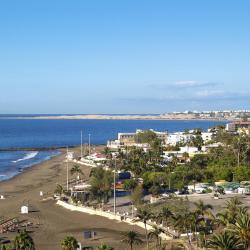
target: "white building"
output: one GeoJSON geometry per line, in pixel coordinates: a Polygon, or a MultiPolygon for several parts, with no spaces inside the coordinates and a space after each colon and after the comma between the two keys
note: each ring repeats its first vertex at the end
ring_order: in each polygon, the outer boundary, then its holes
{"type": "Polygon", "coordinates": [[[167,140],[167,144],[174,146],[179,143],[186,143],[190,141],[193,136],[192,134],[187,134],[183,132],[177,132],[169,134],[167,140]]]}
{"type": "Polygon", "coordinates": [[[182,153],[180,154],[187,153],[191,156],[192,155],[196,155],[194,154],[199,153],[199,151],[197,147],[185,146],[184,147],[180,147],[180,151],[178,152],[182,153]]]}
{"type": "Polygon", "coordinates": [[[236,130],[236,128],[235,123],[227,123],[226,126],[225,130],[229,132],[235,132],[236,130]]]}
{"type": "Polygon", "coordinates": [[[213,133],[211,132],[202,132],[201,135],[202,138],[205,143],[211,141],[212,139],[213,133]]]}
{"type": "MultiPolygon", "coordinates": [[[[143,130],[141,130],[137,129],[135,133],[118,133],[118,137],[116,140],[110,141],[107,142],[107,147],[114,149],[116,149],[120,148],[124,146],[133,146],[147,148],[148,146],[144,144],[139,144],[135,142],[136,135],[143,132],[143,130]]],[[[166,143],[168,134],[167,132],[161,132],[151,129],[149,130],[156,134],[157,138],[162,140],[164,144],[166,143]]]]}

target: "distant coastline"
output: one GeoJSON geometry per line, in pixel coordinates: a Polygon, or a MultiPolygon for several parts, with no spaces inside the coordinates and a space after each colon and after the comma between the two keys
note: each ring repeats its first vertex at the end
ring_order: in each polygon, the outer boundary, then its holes
{"type": "Polygon", "coordinates": [[[0,119],[2,118],[7,119],[38,119],[36,120],[42,119],[61,120],[65,119],[66,120],[85,120],[83,119],[90,120],[203,120],[208,121],[206,120],[219,121],[229,121],[234,119],[232,119],[215,117],[198,117],[194,114],[158,114],[152,115],[154,114],[126,115],[128,114],[123,115],[119,115],[93,114],[86,114],[82,115],[31,115],[27,116],[23,115],[9,116],[1,116],[0,119]]]}

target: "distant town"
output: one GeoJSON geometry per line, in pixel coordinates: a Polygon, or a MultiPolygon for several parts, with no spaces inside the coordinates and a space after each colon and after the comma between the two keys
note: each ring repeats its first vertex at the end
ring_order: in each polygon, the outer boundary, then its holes
{"type": "Polygon", "coordinates": [[[250,117],[250,110],[225,110],[221,111],[193,111],[175,112],[162,114],[166,116],[176,117],[176,119],[180,117],[185,117],[188,119],[212,119],[231,120],[248,120],[250,117]]]}

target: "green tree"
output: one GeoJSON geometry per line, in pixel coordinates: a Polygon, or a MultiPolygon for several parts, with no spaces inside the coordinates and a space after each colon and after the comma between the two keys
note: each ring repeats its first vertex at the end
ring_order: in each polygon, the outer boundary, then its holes
{"type": "Polygon", "coordinates": [[[203,139],[202,139],[201,135],[195,135],[197,136],[193,136],[189,144],[195,147],[197,147],[199,151],[200,151],[204,143],[203,139]]]}
{"type": "Polygon", "coordinates": [[[213,206],[209,204],[205,204],[202,200],[197,201],[199,202],[194,202],[195,208],[195,212],[197,212],[200,216],[204,217],[206,215],[210,215],[210,213],[213,208],[213,206]]]}
{"type": "Polygon", "coordinates": [[[90,191],[93,199],[97,200],[98,203],[107,203],[109,199],[111,196],[111,192],[113,181],[113,176],[112,172],[108,170],[104,170],[103,168],[96,168],[92,171],[90,181],[91,187],[90,191]]]}
{"type": "Polygon", "coordinates": [[[14,244],[15,250],[35,250],[35,245],[33,240],[31,236],[25,231],[21,231],[15,238],[14,240],[14,244]]]}
{"type": "Polygon", "coordinates": [[[79,176],[84,176],[84,174],[79,165],[75,165],[71,168],[70,172],[72,176],[73,175],[76,174],[78,179],[81,177],[79,176]]]}
{"type": "Polygon", "coordinates": [[[76,250],[78,246],[78,242],[77,241],[74,237],[70,236],[68,236],[62,241],[61,245],[61,249],[64,250],[76,250]]]}
{"type": "Polygon", "coordinates": [[[128,244],[130,246],[130,250],[134,249],[133,248],[133,245],[138,245],[143,243],[143,242],[140,238],[138,233],[135,231],[129,231],[124,234],[124,239],[123,237],[122,242],[128,244]]]}
{"type": "Polygon", "coordinates": [[[192,217],[191,219],[192,213],[189,211],[184,211],[183,213],[179,213],[174,216],[174,227],[179,231],[179,235],[182,232],[186,233],[189,243],[190,245],[191,243],[191,242],[190,238],[189,233],[191,233],[191,227],[192,227],[191,223],[192,217]]]}
{"type": "Polygon", "coordinates": [[[173,213],[168,207],[162,207],[161,210],[157,216],[157,218],[156,218],[158,222],[160,222],[163,226],[164,227],[169,226],[174,214],[173,213]]]}
{"type": "Polygon", "coordinates": [[[113,248],[105,244],[103,244],[99,246],[95,249],[98,250],[113,250],[113,248]]]}
{"type": "Polygon", "coordinates": [[[131,201],[133,205],[138,206],[142,204],[143,202],[143,190],[142,185],[139,184],[131,193],[130,196],[131,201]]]}
{"type": "Polygon", "coordinates": [[[242,245],[238,239],[233,235],[230,233],[226,231],[224,233],[218,234],[213,235],[212,239],[209,241],[208,246],[209,249],[218,250],[235,250],[242,249],[242,245]]]}
{"type": "Polygon", "coordinates": [[[135,138],[135,142],[138,143],[151,143],[157,139],[157,137],[155,133],[153,131],[149,130],[145,130],[145,131],[140,132],[136,134],[135,138]]]}
{"type": "Polygon", "coordinates": [[[243,244],[245,249],[249,249],[250,245],[250,218],[249,214],[243,214],[237,217],[235,224],[230,225],[228,230],[243,244]]]}
{"type": "Polygon", "coordinates": [[[13,250],[13,246],[10,244],[1,244],[0,242],[0,250],[13,250]]]}
{"type": "Polygon", "coordinates": [[[128,179],[130,180],[125,180],[124,183],[124,189],[128,191],[131,191],[135,189],[138,183],[139,182],[135,179],[128,179]]]}
{"type": "Polygon", "coordinates": [[[63,186],[59,184],[58,183],[54,192],[54,193],[60,195],[58,196],[62,196],[62,195],[64,192],[63,186]]]}

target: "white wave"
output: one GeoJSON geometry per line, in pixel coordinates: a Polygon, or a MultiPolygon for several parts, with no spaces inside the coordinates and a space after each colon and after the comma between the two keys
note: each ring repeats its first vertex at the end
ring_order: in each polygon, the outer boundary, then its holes
{"type": "Polygon", "coordinates": [[[40,152],[36,151],[34,152],[32,152],[27,154],[22,158],[11,162],[16,163],[22,161],[28,160],[33,158],[40,152]]]}

